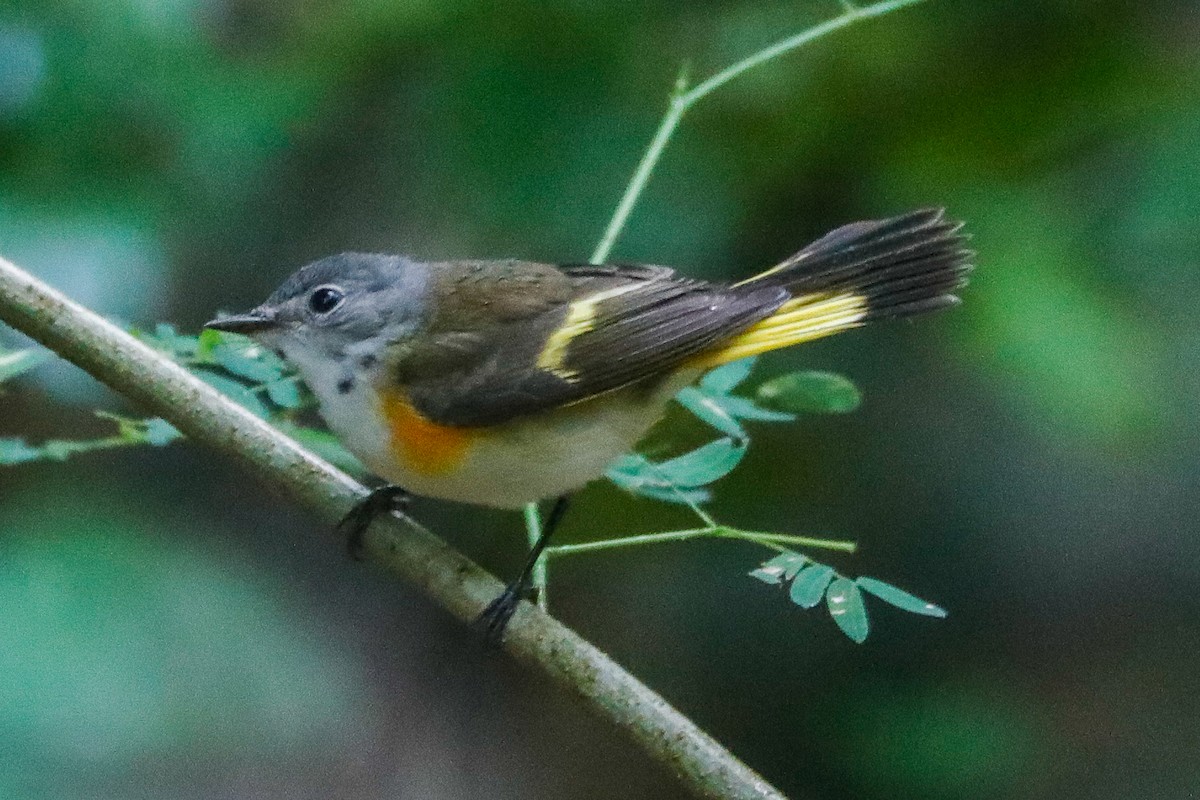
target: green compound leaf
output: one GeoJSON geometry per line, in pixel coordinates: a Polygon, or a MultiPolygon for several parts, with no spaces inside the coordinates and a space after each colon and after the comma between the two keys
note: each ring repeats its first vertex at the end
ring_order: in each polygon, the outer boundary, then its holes
{"type": "Polygon", "coordinates": [[[828,588],[826,598],[829,612],[834,621],[847,637],[860,645],[867,638],[869,631],[869,624],[861,592],[855,582],[840,576],[828,588]]]}
{"type": "Polygon", "coordinates": [[[821,600],[825,593],[826,588],[835,575],[834,570],[830,567],[819,563],[801,569],[794,579],[789,592],[792,602],[801,607],[807,609],[815,607],[821,600]]]}
{"type": "Polygon", "coordinates": [[[750,373],[756,361],[756,357],[749,357],[726,364],[710,371],[700,380],[700,386],[705,392],[715,394],[727,394],[744,381],[750,373]]]}
{"type": "Polygon", "coordinates": [[[48,350],[28,349],[8,352],[0,350],[0,383],[15,377],[34,368],[49,359],[51,355],[48,350]]]}
{"type": "Polygon", "coordinates": [[[800,413],[847,413],[855,410],[861,404],[861,394],[855,385],[843,376],[828,372],[809,371],[790,373],[765,382],[757,390],[757,398],[769,407],[784,411],[800,413]]]}
{"type": "Polygon", "coordinates": [[[785,579],[792,579],[810,559],[798,553],[789,551],[779,554],[747,574],[767,584],[778,585],[785,579]]]}
{"type": "Polygon", "coordinates": [[[859,577],[856,581],[858,587],[893,606],[902,610],[917,614],[939,618],[945,618],[948,614],[943,608],[923,600],[890,584],[868,577],[859,577]]]}

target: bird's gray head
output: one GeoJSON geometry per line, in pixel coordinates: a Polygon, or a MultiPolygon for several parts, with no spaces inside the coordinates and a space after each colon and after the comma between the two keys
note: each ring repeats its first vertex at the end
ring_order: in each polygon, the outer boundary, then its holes
{"type": "Polygon", "coordinates": [[[248,335],[282,354],[307,374],[318,365],[374,354],[385,345],[401,342],[418,330],[424,320],[429,273],[423,265],[400,256],[354,253],[346,253],[318,260],[299,269],[281,284],[264,303],[244,314],[223,317],[207,323],[205,327],[248,335]]]}

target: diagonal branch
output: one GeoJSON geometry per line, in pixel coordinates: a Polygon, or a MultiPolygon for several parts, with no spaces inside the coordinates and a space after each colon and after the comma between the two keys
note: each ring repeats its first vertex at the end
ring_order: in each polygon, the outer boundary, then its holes
{"type": "MultiPolygon", "coordinates": [[[[233,457],[253,474],[331,522],[340,518],[364,495],[364,487],[130,335],[0,257],[0,320],[32,337],[155,414],[162,416],[193,440],[233,457]]],[[[745,800],[782,800],[784,796],[673,707],[587,641],[528,603],[523,603],[508,629],[505,647],[520,663],[541,671],[634,739],[649,755],[669,768],[696,796],[745,800]]],[[[411,519],[393,515],[374,524],[367,534],[364,551],[369,560],[418,588],[461,621],[471,622],[503,588],[499,581],[411,519]]]]}

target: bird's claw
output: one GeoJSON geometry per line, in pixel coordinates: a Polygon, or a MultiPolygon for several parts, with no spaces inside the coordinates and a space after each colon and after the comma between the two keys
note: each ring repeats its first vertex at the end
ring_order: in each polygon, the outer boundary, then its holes
{"type": "Polygon", "coordinates": [[[510,585],[485,608],[475,620],[475,625],[483,631],[485,644],[491,647],[498,647],[502,644],[507,627],[512,618],[528,591],[527,586],[519,582],[510,585]]]}
{"type": "Polygon", "coordinates": [[[406,512],[412,497],[404,488],[394,485],[384,485],[373,490],[350,510],[337,525],[337,530],[346,537],[347,550],[352,559],[361,561],[365,533],[374,520],[381,514],[395,512],[406,512]]]}

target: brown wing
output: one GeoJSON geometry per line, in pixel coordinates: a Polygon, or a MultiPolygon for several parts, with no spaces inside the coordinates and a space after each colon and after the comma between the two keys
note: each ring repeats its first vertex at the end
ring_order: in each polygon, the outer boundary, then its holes
{"type": "MultiPolygon", "coordinates": [[[[509,297],[507,283],[499,302],[490,291],[479,292],[465,317],[471,324],[451,324],[447,315],[441,313],[422,342],[399,366],[397,381],[406,386],[411,401],[422,414],[439,424],[463,426],[493,425],[665,375],[689,358],[742,331],[775,311],[789,295],[780,287],[725,287],[682,278],[665,267],[627,266],[578,267],[549,273],[539,264],[538,269],[517,271],[528,277],[521,303],[509,297]],[[481,312],[478,300],[483,298],[502,309],[481,312]]],[[[461,296],[451,302],[467,302],[461,296]]]]}

